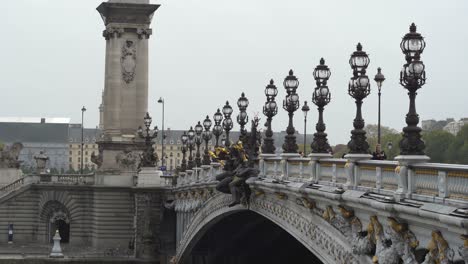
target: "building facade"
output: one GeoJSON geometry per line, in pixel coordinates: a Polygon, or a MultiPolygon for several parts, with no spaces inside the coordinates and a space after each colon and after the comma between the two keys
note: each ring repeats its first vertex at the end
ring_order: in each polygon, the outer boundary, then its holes
{"type": "Polygon", "coordinates": [[[81,158],[83,158],[83,171],[88,172],[97,169],[97,165],[91,162],[91,156],[94,152],[98,156],[98,146],[96,142],[100,135],[100,130],[97,128],[83,128],[83,156],[81,153],[81,124],[70,124],[69,129],[69,148],[68,152],[69,164],[69,170],[79,172],[81,167],[81,158]]]}

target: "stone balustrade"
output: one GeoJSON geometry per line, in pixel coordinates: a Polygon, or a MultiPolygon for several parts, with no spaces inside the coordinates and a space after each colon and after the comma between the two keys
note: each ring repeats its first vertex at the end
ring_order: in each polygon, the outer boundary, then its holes
{"type": "MultiPolygon", "coordinates": [[[[325,156],[321,158],[313,157],[303,158],[295,156],[287,158],[269,154],[270,155],[261,155],[259,162],[260,178],[272,179],[281,182],[290,182],[307,183],[319,186],[328,186],[350,190],[356,190],[390,197],[392,199],[399,200],[403,198],[427,202],[432,202],[446,204],[468,204],[468,165],[443,164],[422,162],[408,165],[397,161],[363,160],[352,161],[347,159],[331,158],[325,156]]],[[[215,181],[215,176],[223,170],[218,162],[190,170],[180,174],[176,187],[183,187],[195,184],[206,183],[215,181]]]]}

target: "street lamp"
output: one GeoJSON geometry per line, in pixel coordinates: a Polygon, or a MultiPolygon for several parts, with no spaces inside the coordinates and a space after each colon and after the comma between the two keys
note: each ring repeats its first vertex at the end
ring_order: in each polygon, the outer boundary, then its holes
{"type": "Polygon", "coordinates": [[[376,81],[378,89],[378,144],[382,143],[381,142],[381,88],[382,84],[385,79],[384,75],[381,73],[381,69],[380,67],[376,70],[378,70],[377,74],[375,75],[374,80],[376,81]]]}
{"type": "Polygon", "coordinates": [[[241,97],[238,99],[237,104],[239,109],[239,113],[237,117],[237,121],[240,126],[240,133],[239,140],[241,140],[244,144],[245,146],[246,142],[246,138],[247,132],[245,128],[245,126],[248,122],[248,116],[246,110],[249,104],[248,100],[245,96],[244,92],[242,92],[241,97]]]}
{"type": "Polygon", "coordinates": [[[83,174],[83,157],[84,139],[84,113],[86,110],[85,106],[83,106],[81,110],[82,114],[81,131],[81,151],[80,174],[83,174]]]}
{"type": "Polygon", "coordinates": [[[157,137],[158,131],[157,127],[154,128],[153,133],[150,132],[150,127],[152,122],[152,118],[150,116],[148,111],[144,117],[144,120],[145,130],[140,126],[137,131],[140,138],[144,139],[145,141],[146,149],[144,153],[143,152],[143,157],[141,161],[141,166],[144,167],[154,167],[155,165],[156,159],[154,153],[153,143],[152,140],[157,137]]]}
{"type": "Polygon", "coordinates": [[[195,157],[196,166],[199,167],[201,166],[201,161],[200,146],[202,142],[202,136],[203,128],[199,120],[198,123],[195,127],[195,131],[196,135],[195,138],[195,142],[197,146],[196,159],[195,157]]]}
{"type": "Polygon", "coordinates": [[[165,101],[161,96],[157,102],[162,104],[162,128],[161,145],[161,166],[164,167],[165,163],[164,165],[165,157],[164,152],[165,148],[164,145],[164,141],[166,137],[164,130],[164,111],[165,101]]]}
{"type": "Polygon", "coordinates": [[[223,120],[223,116],[221,113],[219,107],[213,117],[215,124],[213,128],[213,135],[214,135],[216,140],[215,147],[218,147],[219,145],[219,137],[222,135],[223,129],[221,125],[221,121],[223,120]]]}
{"type": "Polygon", "coordinates": [[[349,61],[350,65],[353,70],[353,76],[350,80],[348,90],[349,95],[355,99],[356,107],[357,107],[356,114],[353,124],[354,128],[351,132],[351,139],[348,143],[349,153],[356,154],[369,154],[369,145],[366,139],[366,132],[363,130],[364,126],[364,122],[361,110],[363,99],[369,95],[370,91],[370,85],[369,78],[365,75],[367,67],[370,61],[368,55],[362,50],[362,46],[359,42],[357,45],[357,50],[353,52],[349,61]]]}
{"type": "Polygon", "coordinates": [[[188,136],[185,130],[182,136],[181,134],[182,150],[182,154],[183,154],[181,167],[181,171],[185,172],[187,168],[186,153],[187,150],[188,136]]]}
{"type": "Polygon", "coordinates": [[[331,95],[328,88],[327,83],[328,80],[331,75],[331,73],[323,58],[321,58],[320,63],[315,69],[313,74],[316,81],[316,87],[312,96],[312,102],[318,106],[319,117],[316,126],[316,133],[314,133],[314,139],[311,145],[312,153],[329,153],[330,146],[329,146],[327,138],[327,134],[324,132],[326,128],[325,124],[323,121],[323,111],[325,106],[329,103],[331,99],[331,95]]]}
{"type": "Polygon", "coordinates": [[[210,165],[211,161],[208,149],[208,141],[211,140],[212,136],[210,130],[212,123],[212,121],[210,120],[208,115],[207,115],[205,121],[204,119],[203,125],[205,129],[205,131],[203,131],[203,138],[205,142],[205,147],[203,161],[203,165],[210,165]]]}
{"type": "Polygon", "coordinates": [[[230,131],[233,127],[233,123],[231,117],[231,115],[233,111],[232,107],[230,106],[228,101],[226,101],[226,103],[222,110],[223,116],[224,114],[224,119],[222,123],[223,128],[226,133],[226,137],[225,144],[226,147],[229,147],[231,143],[230,144],[229,133],[230,131]]]}
{"type": "Polygon", "coordinates": [[[308,105],[307,106],[307,101],[304,101],[304,104],[301,110],[303,111],[304,115],[304,140],[303,145],[304,143],[303,151],[303,155],[306,156],[306,137],[307,119],[307,114],[310,109],[308,105]]]}
{"type": "Polygon", "coordinates": [[[422,36],[416,32],[416,26],[413,22],[410,27],[410,32],[404,36],[400,46],[405,56],[406,61],[400,74],[400,84],[408,91],[410,102],[408,114],[406,116],[406,120],[407,126],[403,128],[403,137],[400,143],[400,155],[424,155],[425,144],[421,139],[421,128],[417,126],[419,122],[419,117],[416,111],[415,100],[417,90],[425,84],[425,67],[422,61],[420,61],[420,54],[422,54],[426,45],[422,36]]]}
{"type": "Polygon", "coordinates": [[[294,113],[299,107],[299,97],[295,90],[298,88],[299,83],[298,79],[293,75],[293,71],[291,69],[288,76],[285,79],[283,83],[285,89],[287,93],[286,97],[283,101],[283,107],[288,113],[289,117],[289,121],[288,126],[286,130],[287,134],[285,137],[285,141],[283,145],[283,149],[284,153],[297,153],[298,147],[296,143],[295,130],[293,123],[293,117],[294,113]]]}
{"type": "Polygon", "coordinates": [[[263,113],[267,118],[265,136],[264,141],[262,147],[262,153],[267,154],[275,154],[275,149],[273,136],[273,132],[271,126],[272,119],[277,113],[278,108],[276,103],[275,98],[278,92],[278,91],[274,83],[273,79],[271,79],[269,84],[265,87],[265,93],[267,100],[263,108],[263,113]]]}
{"type": "Polygon", "coordinates": [[[187,167],[190,171],[194,166],[193,156],[192,154],[194,146],[195,130],[194,132],[193,127],[190,127],[190,129],[187,134],[188,138],[187,144],[188,144],[189,152],[188,167],[187,167]]]}

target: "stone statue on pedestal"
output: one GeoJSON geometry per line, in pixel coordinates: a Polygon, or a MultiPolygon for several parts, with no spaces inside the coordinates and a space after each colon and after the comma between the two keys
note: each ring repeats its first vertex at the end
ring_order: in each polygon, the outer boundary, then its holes
{"type": "Polygon", "coordinates": [[[0,168],[19,168],[20,166],[21,161],[18,160],[19,155],[23,147],[22,143],[17,142],[15,143],[14,143],[10,146],[9,147],[5,146],[0,151],[0,168]]]}
{"type": "Polygon", "coordinates": [[[34,158],[36,162],[36,173],[39,174],[46,174],[46,165],[49,158],[43,151],[39,151],[41,152],[39,154],[34,156],[34,158]]]}

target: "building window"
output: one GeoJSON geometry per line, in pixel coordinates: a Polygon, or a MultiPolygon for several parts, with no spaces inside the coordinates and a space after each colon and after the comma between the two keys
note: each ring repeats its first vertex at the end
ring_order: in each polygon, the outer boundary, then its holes
{"type": "Polygon", "coordinates": [[[78,155],[82,154],[81,153],[81,151],[78,151],[78,155]]]}
{"type": "Polygon", "coordinates": [[[88,155],[88,151],[85,151],[85,155],[88,155]]]}
{"type": "Polygon", "coordinates": [[[69,161],[70,162],[72,162],[72,158],[70,156],[69,161]]]}
{"type": "Polygon", "coordinates": [[[177,156],[178,157],[180,157],[180,153],[178,151],[177,156]]]}
{"type": "Polygon", "coordinates": [[[78,162],[82,161],[81,160],[79,156],[78,158],[78,162]]]}
{"type": "Polygon", "coordinates": [[[69,155],[72,155],[72,151],[71,152],[70,150],[69,155]]]}
{"type": "Polygon", "coordinates": [[[174,147],[170,146],[170,150],[173,150],[173,148],[174,147]]]}
{"type": "Polygon", "coordinates": [[[88,162],[88,158],[86,156],[85,161],[86,162],[88,162]]]}

